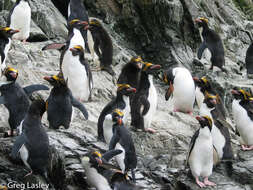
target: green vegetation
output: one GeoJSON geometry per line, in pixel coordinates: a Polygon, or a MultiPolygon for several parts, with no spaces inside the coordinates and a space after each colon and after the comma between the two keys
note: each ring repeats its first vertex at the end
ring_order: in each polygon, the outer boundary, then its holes
{"type": "Polygon", "coordinates": [[[248,19],[253,19],[253,4],[251,0],[233,0],[234,4],[241,10],[242,10],[248,19]]]}

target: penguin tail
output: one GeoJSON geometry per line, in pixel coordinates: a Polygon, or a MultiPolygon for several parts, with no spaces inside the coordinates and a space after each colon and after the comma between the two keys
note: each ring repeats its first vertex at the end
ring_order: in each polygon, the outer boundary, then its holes
{"type": "Polygon", "coordinates": [[[135,173],[134,169],[131,169],[131,173],[133,182],[136,183],[135,173]]]}

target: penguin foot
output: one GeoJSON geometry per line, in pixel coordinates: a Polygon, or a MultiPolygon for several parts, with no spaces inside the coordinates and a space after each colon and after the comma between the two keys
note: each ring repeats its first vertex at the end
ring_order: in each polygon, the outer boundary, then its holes
{"type": "Polygon", "coordinates": [[[208,177],[205,177],[204,180],[204,184],[208,186],[216,186],[216,184],[208,180],[208,177]]]}
{"type": "Polygon", "coordinates": [[[193,115],[193,112],[191,111],[186,112],[190,115],[193,115]]]}
{"type": "Polygon", "coordinates": [[[30,175],[34,172],[32,171],[30,172],[23,177],[26,177],[30,176],[30,175]]]}
{"type": "Polygon", "coordinates": [[[6,131],[4,134],[4,138],[11,137],[15,136],[13,135],[17,133],[12,132],[11,130],[10,130],[6,131]]]}
{"type": "Polygon", "coordinates": [[[241,144],[242,150],[246,151],[253,150],[253,145],[249,146],[250,145],[242,145],[241,144]]]}
{"type": "Polygon", "coordinates": [[[195,178],[197,184],[201,187],[200,188],[206,187],[206,186],[203,182],[199,181],[198,177],[195,178]]]}
{"type": "Polygon", "coordinates": [[[178,109],[173,109],[173,112],[180,112],[180,110],[178,109]]]}
{"type": "Polygon", "coordinates": [[[27,43],[26,39],[23,39],[22,41],[23,43],[27,43]]]}
{"type": "Polygon", "coordinates": [[[145,131],[153,134],[156,133],[156,130],[155,130],[151,128],[147,128],[146,130],[145,128],[145,131]]]}

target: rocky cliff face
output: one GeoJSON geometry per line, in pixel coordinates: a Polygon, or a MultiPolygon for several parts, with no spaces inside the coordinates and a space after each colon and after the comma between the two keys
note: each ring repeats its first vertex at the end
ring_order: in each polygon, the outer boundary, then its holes
{"type": "MultiPolygon", "coordinates": [[[[204,1],[192,0],[83,0],[90,16],[100,18],[112,37],[114,48],[114,68],[118,76],[122,66],[134,55],[141,55],[145,60],[162,65],[164,69],[174,65],[182,65],[191,70],[193,76],[201,76],[206,75],[212,80],[224,99],[227,109],[231,111],[231,99],[230,90],[233,86],[251,88],[252,83],[246,76],[244,61],[246,50],[251,41],[243,30],[249,30],[253,29],[253,24],[235,2],[231,0],[208,0],[204,1]],[[201,40],[198,30],[194,23],[194,19],[199,16],[209,17],[209,25],[221,35],[225,47],[227,75],[218,71],[210,72],[208,69],[210,65],[208,54],[201,60],[204,65],[203,69],[199,70],[194,66],[193,61],[196,56],[196,52],[201,40]]],[[[160,81],[154,80],[158,93],[158,112],[151,126],[159,132],[153,135],[140,132],[131,132],[136,146],[138,159],[137,176],[137,183],[147,189],[186,190],[194,190],[199,188],[194,183],[192,178],[188,176],[188,170],[184,163],[191,137],[198,127],[197,121],[192,116],[181,113],[173,113],[170,104],[164,100],[165,87],[160,81]]],[[[86,182],[84,172],[79,159],[91,148],[96,148],[103,151],[108,148],[102,143],[97,141],[96,127],[97,119],[102,109],[115,94],[116,88],[112,81],[112,77],[106,73],[93,71],[94,89],[91,102],[85,103],[90,115],[89,120],[85,122],[78,110],[69,130],[48,130],[53,155],[49,171],[52,181],[57,189],[90,189],[86,182]]],[[[59,52],[55,51],[42,52],[41,48],[45,45],[52,42],[63,42],[67,35],[66,18],[67,3],[60,0],[29,0],[32,11],[32,26],[30,42],[25,44],[14,40],[6,63],[20,70],[18,81],[23,86],[36,83],[48,84],[43,80],[43,76],[57,73],[59,69],[59,52]]],[[[234,152],[237,158],[230,167],[223,163],[216,167],[210,179],[216,182],[218,186],[212,189],[227,190],[246,190],[253,189],[253,165],[252,152],[242,152],[239,148],[238,140],[232,132],[234,152]]],[[[6,184],[13,181],[17,183],[36,183],[44,181],[38,176],[23,177],[26,173],[22,164],[12,163],[9,156],[13,140],[9,138],[1,138],[0,153],[0,184],[6,184]]],[[[0,5],[0,25],[5,25],[9,10],[13,4],[13,0],[1,0],[0,5]]],[[[8,128],[8,114],[5,108],[1,104],[0,127],[1,132],[8,128]]],[[[38,92],[45,100],[49,92],[38,92]]],[[[92,69],[96,66],[88,56],[92,69]]],[[[42,119],[47,127],[46,114],[42,119]]],[[[193,116],[199,113],[196,107],[193,116]]]]}

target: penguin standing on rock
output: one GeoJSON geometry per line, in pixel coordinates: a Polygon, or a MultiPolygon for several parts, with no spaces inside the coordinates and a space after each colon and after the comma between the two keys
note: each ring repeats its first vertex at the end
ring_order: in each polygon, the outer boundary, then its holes
{"type": "Polygon", "coordinates": [[[43,114],[46,110],[46,104],[43,100],[39,99],[32,102],[32,103],[23,122],[23,130],[22,134],[17,137],[12,148],[11,156],[13,160],[21,159],[25,165],[30,171],[26,176],[30,175],[33,173],[42,175],[45,179],[47,183],[51,184],[47,174],[47,167],[49,163],[50,153],[49,139],[47,133],[42,125],[41,120],[43,114]]]}
{"type": "Polygon", "coordinates": [[[85,170],[85,172],[87,179],[88,184],[94,187],[98,190],[111,190],[110,184],[104,175],[103,176],[104,172],[110,169],[114,169],[119,170],[116,167],[108,163],[109,160],[118,154],[119,154],[123,151],[119,150],[115,150],[109,151],[102,155],[99,151],[92,150],[82,158],[82,164],[85,170]]]}
{"type": "Polygon", "coordinates": [[[0,99],[0,104],[4,104],[4,106],[8,109],[9,115],[9,119],[8,119],[11,130],[9,133],[9,130],[7,136],[12,136],[14,135],[14,131],[20,123],[24,118],[29,107],[30,106],[29,97],[33,92],[41,90],[49,90],[49,88],[44,85],[32,85],[22,88],[16,81],[18,75],[18,71],[15,69],[8,67],[7,67],[4,72],[3,74],[6,81],[2,82],[0,85],[0,90],[1,94],[0,99]]]}
{"type": "Polygon", "coordinates": [[[195,99],[195,87],[193,79],[190,72],[185,68],[179,67],[175,67],[164,72],[163,77],[163,81],[167,84],[169,84],[169,87],[165,95],[166,102],[170,97],[172,93],[173,94],[173,98],[174,110],[176,113],[178,111],[186,113],[192,114],[193,110],[193,107],[195,99]]]}
{"type": "Polygon", "coordinates": [[[233,160],[234,158],[231,143],[231,139],[228,127],[227,126],[226,121],[223,120],[223,117],[221,113],[218,109],[220,109],[216,106],[217,102],[217,96],[213,96],[207,93],[206,94],[206,95],[203,103],[200,109],[200,115],[205,115],[209,116],[212,120],[212,128],[211,133],[213,141],[213,144],[218,155],[218,160],[216,161],[225,160],[233,160]]]}
{"type": "Polygon", "coordinates": [[[194,176],[197,184],[202,188],[202,187],[211,186],[215,186],[216,184],[208,180],[208,177],[212,174],[213,164],[213,147],[211,131],[212,129],[212,121],[210,117],[206,116],[198,116],[195,118],[199,121],[200,127],[200,129],[196,131],[194,135],[191,140],[189,153],[187,159],[187,161],[190,167],[192,175],[194,176]],[[204,177],[204,182],[199,181],[199,177],[204,177]]]}
{"type": "MultiPolygon", "coordinates": [[[[0,59],[1,67],[1,71],[5,71],[3,70],[7,67],[6,66],[5,62],[11,45],[11,39],[13,35],[19,32],[19,30],[15,30],[8,27],[0,27],[0,55],[1,61],[0,59]]],[[[3,73],[1,72],[0,72],[1,74],[3,73]]]]}
{"type": "Polygon", "coordinates": [[[68,49],[66,52],[62,62],[61,68],[64,78],[67,82],[68,87],[69,87],[72,92],[74,97],[78,99],[80,101],[87,101],[91,99],[91,93],[93,86],[92,74],[90,68],[89,64],[87,62],[84,57],[84,50],[82,46],[78,45],[68,49]]]}
{"type": "Polygon", "coordinates": [[[94,50],[98,57],[99,57],[100,65],[101,70],[105,70],[106,71],[113,76],[115,75],[115,73],[112,68],[112,67],[113,47],[111,38],[110,37],[106,30],[104,29],[102,25],[98,20],[94,19],[92,19],[89,23],[89,29],[91,32],[94,42],[94,50]]]}
{"type": "Polygon", "coordinates": [[[206,48],[208,48],[211,53],[211,65],[210,70],[213,70],[214,65],[215,66],[220,68],[223,72],[227,72],[225,68],[224,69],[225,62],[224,53],[224,49],[221,38],[220,37],[215,31],[210,29],[208,26],[208,19],[201,17],[202,18],[198,18],[194,21],[200,26],[198,27],[202,27],[203,29],[202,33],[203,41],[198,50],[197,57],[198,55],[198,59],[201,59],[203,53],[206,48]]]}
{"type": "Polygon", "coordinates": [[[244,90],[240,89],[241,90],[233,90],[230,92],[234,95],[234,99],[232,103],[232,110],[237,129],[244,143],[243,145],[242,143],[242,150],[253,150],[253,104],[252,97],[249,93],[244,90]]]}
{"type": "Polygon", "coordinates": [[[77,107],[83,114],[86,120],[87,118],[88,120],[88,113],[85,107],[77,100],[72,96],[72,94],[63,78],[62,74],[58,74],[56,77],[56,75],[49,77],[44,77],[44,79],[48,81],[53,87],[48,98],[46,102],[47,104],[47,115],[49,123],[49,128],[58,129],[59,129],[60,126],[64,126],[65,129],[68,129],[71,121],[72,111],[72,106],[77,107]]]}
{"type": "Polygon", "coordinates": [[[135,93],[136,89],[127,84],[117,84],[118,88],[117,89],[117,94],[116,98],[107,104],[102,110],[98,119],[97,128],[98,136],[98,140],[105,142],[109,144],[112,137],[113,136],[112,131],[112,124],[113,126],[112,120],[112,116],[113,110],[118,108],[119,109],[124,113],[123,122],[126,123],[127,119],[127,117],[130,113],[130,107],[129,96],[135,93]]]}
{"type": "Polygon", "coordinates": [[[134,129],[139,129],[153,133],[156,131],[150,128],[150,127],[154,114],[155,116],[157,105],[157,93],[153,83],[153,75],[156,71],[160,69],[162,67],[159,65],[153,65],[152,63],[144,62],[144,66],[142,70],[140,82],[139,86],[136,93],[133,98],[133,101],[131,105],[131,111],[132,125],[136,128],[134,129]]]}
{"type": "Polygon", "coordinates": [[[115,147],[123,151],[124,152],[117,156],[116,155],[116,159],[121,169],[124,173],[126,173],[130,170],[131,170],[132,178],[135,183],[135,173],[134,169],[136,168],[137,164],[137,157],[136,155],[134,143],[130,134],[128,130],[126,129],[122,120],[124,115],[119,109],[117,109],[113,111],[112,115],[113,125],[112,129],[113,133],[113,135],[110,141],[109,147],[109,151],[115,149],[115,147]]]}
{"type": "Polygon", "coordinates": [[[11,10],[10,11],[8,20],[7,24],[10,28],[21,31],[18,33],[13,35],[13,39],[21,40],[25,43],[28,38],[30,33],[31,13],[31,9],[29,5],[28,0],[17,0],[15,4],[11,10]]]}

